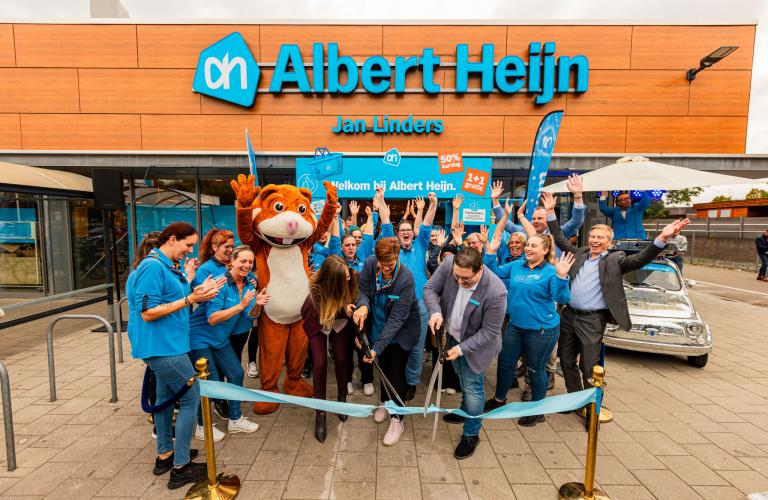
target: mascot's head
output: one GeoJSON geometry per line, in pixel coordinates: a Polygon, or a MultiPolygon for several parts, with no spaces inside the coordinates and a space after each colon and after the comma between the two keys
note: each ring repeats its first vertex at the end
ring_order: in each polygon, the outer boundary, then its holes
{"type": "Polygon", "coordinates": [[[259,196],[258,206],[261,210],[255,217],[253,221],[254,233],[263,240],[272,246],[284,248],[299,244],[313,234],[316,224],[314,213],[311,208],[312,193],[307,189],[289,185],[278,185],[270,184],[261,189],[259,196]]]}

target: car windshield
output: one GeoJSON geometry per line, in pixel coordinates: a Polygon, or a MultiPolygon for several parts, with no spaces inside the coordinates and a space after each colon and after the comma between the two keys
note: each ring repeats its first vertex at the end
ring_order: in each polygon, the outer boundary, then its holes
{"type": "Polygon", "coordinates": [[[624,274],[623,278],[625,283],[633,287],[646,288],[657,288],[672,291],[679,291],[683,287],[676,271],[672,265],[656,262],[647,265],[640,269],[633,271],[624,274]]]}

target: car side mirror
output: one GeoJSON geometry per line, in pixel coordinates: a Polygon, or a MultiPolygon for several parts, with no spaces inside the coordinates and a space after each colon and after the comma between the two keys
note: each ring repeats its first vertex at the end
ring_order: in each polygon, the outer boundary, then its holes
{"type": "Polygon", "coordinates": [[[697,283],[695,280],[685,279],[684,282],[687,288],[688,287],[693,287],[697,285],[697,283]]]}

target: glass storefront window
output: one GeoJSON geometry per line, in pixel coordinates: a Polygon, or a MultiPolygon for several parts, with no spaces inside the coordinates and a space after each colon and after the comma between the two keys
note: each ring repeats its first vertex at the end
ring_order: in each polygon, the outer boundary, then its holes
{"type": "Polygon", "coordinates": [[[0,287],[27,288],[43,288],[43,248],[41,244],[40,225],[40,197],[36,195],[7,192],[0,192],[0,287]]]}

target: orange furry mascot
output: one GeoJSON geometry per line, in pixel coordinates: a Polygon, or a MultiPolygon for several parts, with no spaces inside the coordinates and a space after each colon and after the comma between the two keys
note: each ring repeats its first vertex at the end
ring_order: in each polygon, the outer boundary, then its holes
{"type": "MultiPolygon", "coordinates": [[[[262,188],[255,185],[254,175],[241,175],[230,183],[237,197],[237,234],[242,243],[252,246],[255,256],[256,270],[259,287],[266,287],[271,300],[264,307],[259,319],[259,363],[262,390],[276,392],[284,360],[287,368],[282,390],[287,394],[306,397],[312,397],[312,387],[300,378],[307,354],[308,340],[303,331],[300,310],[309,292],[308,252],[328,229],[333,221],[337,204],[337,192],[335,186],[325,181],[326,204],[317,223],[311,206],[312,194],[308,189],[287,185],[268,185],[262,188]]],[[[256,414],[268,414],[278,410],[279,404],[256,402],[253,409],[256,414]]]]}

